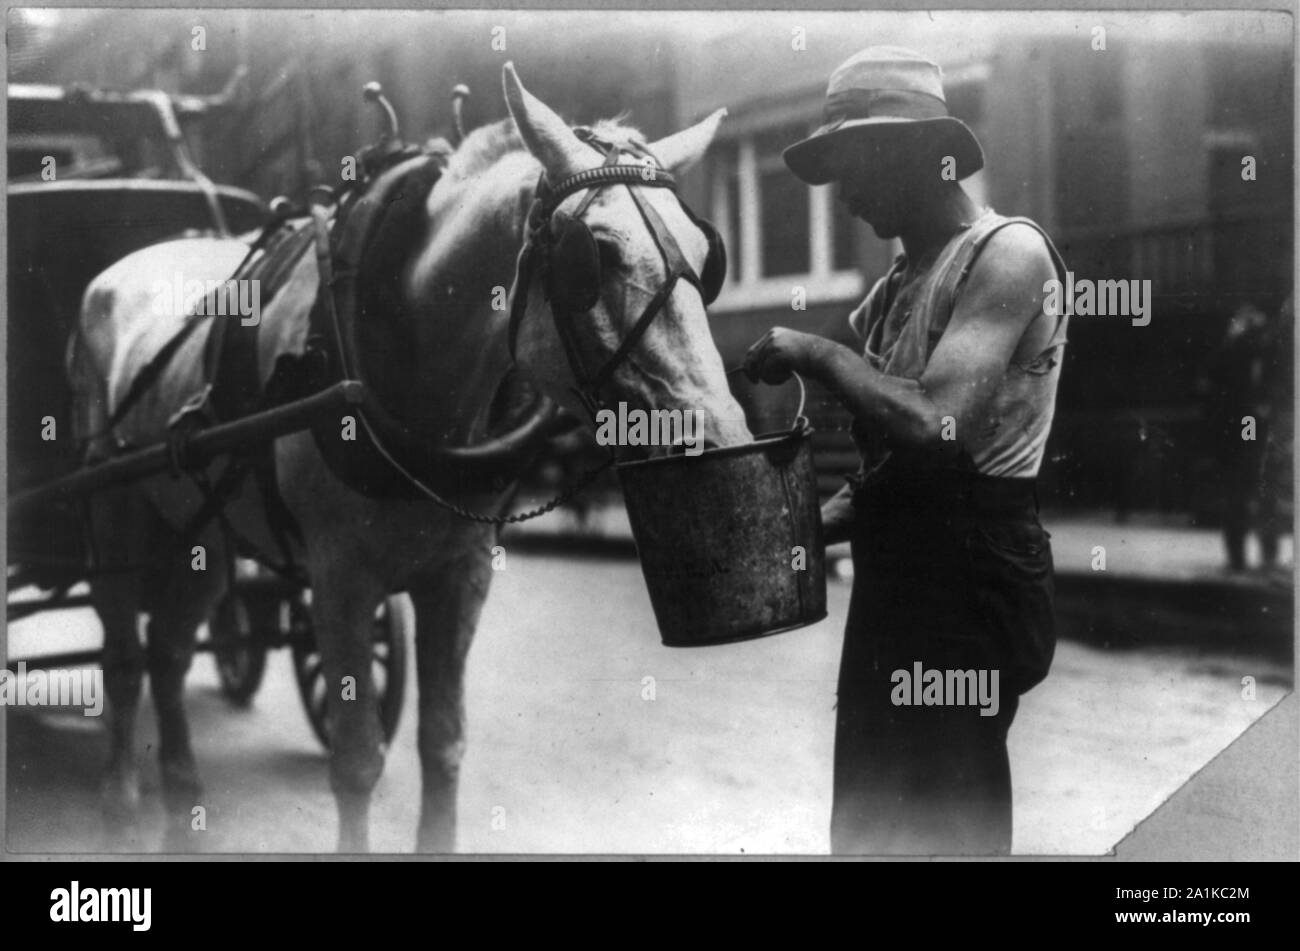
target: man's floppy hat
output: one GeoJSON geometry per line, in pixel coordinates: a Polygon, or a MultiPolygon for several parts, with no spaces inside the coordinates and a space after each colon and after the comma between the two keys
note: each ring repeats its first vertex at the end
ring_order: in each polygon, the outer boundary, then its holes
{"type": "Polygon", "coordinates": [[[782,156],[793,173],[808,184],[821,185],[833,179],[826,159],[838,149],[852,145],[855,138],[867,135],[890,135],[905,127],[921,128],[934,137],[940,155],[952,155],[957,179],[965,178],[984,166],[982,150],[969,126],[948,114],[939,65],[914,52],[900,47],[877,46],[863,50],[840,65],[829,79],[822,124],[811,136],[787,148],[782,156]]]}

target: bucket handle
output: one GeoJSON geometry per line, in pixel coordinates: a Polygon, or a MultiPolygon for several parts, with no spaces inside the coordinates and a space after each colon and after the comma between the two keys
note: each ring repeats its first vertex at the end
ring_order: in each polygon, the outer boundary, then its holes
{"type": "MultiPolygon", "coordinates": [[[[797,372],[791,371],[791,375],[798,385],[799,389],[799,404],[795,419],[791,427],[791,431],[801,432],[809,428],[809,421],[804,414],[806,403],[806,387],[802,378],[797,372]]],[[[736,366],[726,371],[727,376],[742,372],[744,366],[736,366]]]]}

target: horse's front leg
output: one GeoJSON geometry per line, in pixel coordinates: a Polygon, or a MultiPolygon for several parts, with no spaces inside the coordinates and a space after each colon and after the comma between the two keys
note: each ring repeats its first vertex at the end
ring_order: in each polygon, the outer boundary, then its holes
{"type": "Polygon", "coordinates": [[[455,849],[456,800],[460,766],[464,751],[464,666],[492,577],[490,550],[497,533],[491,527],[467,533],[457,545],[456,557],[443,563],[438,570],[416,576],[409,591],[415,607],[419,704],[418,744],[422,771],[422,799],[416,852],[451,852],[455,849]]]}
{"type": "Polygon", "coordinates": [[[371,673],[373,615],[386,592],[383,584],[366,574],[357,564],[336,564],[323,570],[312,569],[312,614],[327,690],[327,706],[331,737],[330,779],[339,813],[338,852],[365,852],[369,850],[368,821],[371,793],[383,770],[382,736],[377,695],[371,673]]]}
{"type": "Polygon", "coordinates": [[[312,433],[297,433],[276,441],[277,480],[285,501],[301,526],[312,590],[312,618],[326,686],[327,714],[331,736],[330,780],[339,813],[338,851],[367,852],[370,795],[383,770],[382,734],[378,701],[372,676],[374,612],[404,569],[382,507],[353,493],[335,479],[316,447],[312,433]]]}

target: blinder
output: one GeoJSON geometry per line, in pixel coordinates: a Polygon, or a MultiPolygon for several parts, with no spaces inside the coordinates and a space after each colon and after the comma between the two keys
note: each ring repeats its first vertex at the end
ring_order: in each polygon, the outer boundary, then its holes
{"type": "Polygon", "coordinates": [[[550,255],[546,280],[548,297],[554,306],[565,312],[578,313],[590,311],[598,301],[602,275],[598,245],[589,227],[580,220],[567,214],[557,212],[552,216],[550,255]]]}
{"type": "MultiPolygon", "coordinates": [[[[602,274],[599,246],[588,226],[577,217],[558,211],[552,213],[549,258],[544,265],[549,299],[564,312],[577,313],[589,312],[598,303],[602,274]]],[[[703,303],[707,306],[717,299],[725,280],[727,261],[724,241],[710,222],[695,215],[684,202],[680,205],[696,227],[700,229],[707,242],[707,257],[697,280],[703,303]]]]}
{"type": "Polygon", "coordinates": [[[719,295],[727,274],[727,260],[725,244],[721,236],[709,221],[695,216],[686,205],[682,205],[704,235],[708,244],[708,252],[704,266],[700,275],[701,292],[705,306],[712,304],[719,295]]]}

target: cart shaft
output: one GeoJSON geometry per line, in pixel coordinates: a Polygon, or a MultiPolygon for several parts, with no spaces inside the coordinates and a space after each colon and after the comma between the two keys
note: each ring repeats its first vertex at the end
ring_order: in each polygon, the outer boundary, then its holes
{"type": "MultiPolygon", "coordinates": [[[[344,380],[308,397],[227,423],[219,424],[197,432],[184,444],[184,462],[187,467],[195,468],[222,454],[256,443],[276,438],[307,428],[320,416],[352,406],[360,406],[366,399],[365,387],[358,381],[344,380]]],[[[105,487],[169,471],[172,466],[170,446],[161,442],[80,470],[40,486],[16,494],[9,500],[9,511],[12,515],[28,507],[60,497],[87,495],[105,487]]]]}

